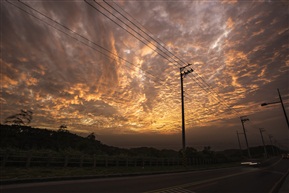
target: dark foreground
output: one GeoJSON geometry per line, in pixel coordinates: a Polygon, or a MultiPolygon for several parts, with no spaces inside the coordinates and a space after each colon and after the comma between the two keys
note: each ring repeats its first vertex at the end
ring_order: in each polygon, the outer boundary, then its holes
{"type": "Polygon", "coordinates": [[[273,191],[280,180],[288,171],[289,167],[289,160],[280,160],[270,166],[262,167],[250,167],[246,166],[211,170],[180,173],[153,175],[127,177],[123,177],[99,179],[80,180],[55,182],[32,183],[1,186],[1,193],[21,193],[25,192],[34,193],[97,193],[95,192],[108,193],[120,192],[127,193],[135,193],[139,192],[160,193],[174,192],[183,193],[210,193],[214,192],[223,193],[273,193],[273,191]]]}

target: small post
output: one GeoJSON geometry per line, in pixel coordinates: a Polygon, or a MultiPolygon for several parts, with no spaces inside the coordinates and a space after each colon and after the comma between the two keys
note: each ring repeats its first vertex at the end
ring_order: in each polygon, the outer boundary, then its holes
{"type": "Polygon", "coordinates": [[[96,165],[96,156],[97,155],[93,154],[93,166],[95,169],[96,165]]]}
{"type": "Polygon", "coordinates": [[[64,167],[67,167],[68,166],[69,156],[67,155],[65,155],[64,167]]]}
{"type": "Polygon", "coordinates": [[[30,151],[27,156],[26,162],[26,166],[27,168],[30,167],[32,158],[32,155],[30,151]]]}
{"type": "Polygon", "coordinates": [[[105,157],[105,167],[108,167],[108,159],[109,158],[105,157]]]}
{"type": "Polygon", "coordinates": [[[9,151],[5,151],[4,157],[2,162],[1,167],[5,168],[3,167],[5,167],[7,162],[8,162],[9,155],[9,151]]]}
{"type": "Polygon", "coordinates": [[[84,155],[81,155],[80,160],[80,167],[83,167],[83,163],[84,155]]]}

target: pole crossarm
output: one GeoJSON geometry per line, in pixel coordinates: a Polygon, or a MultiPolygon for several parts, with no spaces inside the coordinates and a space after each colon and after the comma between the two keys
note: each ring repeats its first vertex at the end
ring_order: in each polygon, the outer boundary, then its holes
{"type": "Polygon", "coordinates": [[[191,64],[187,64],[186,66],[180,67],[181,70],[185,69],[187,67],[193,65],[191,64]]]}
{"type": "Polygon", "coordinates": [[[249,117],[248,119],[247,116],[241,116],[240,118],[243,123],[247,121],[249,121],[249,117]]]}
{"type": "Polygon", "coordinates": [[[189,64],[183,67],[180,67],[180,73],[182,77],[184,77],[188,74],[194,71],[195,70],[191,69],[185,71],[185,68],[192,65],[193,64],[189,64]]]}
{"type": "Polygon", "coordinates": [[[188,74],[194,71],[193,69],[190,69],[186,71],[182,71],[181,74],[184,78],[187,74],[188,74]]]}

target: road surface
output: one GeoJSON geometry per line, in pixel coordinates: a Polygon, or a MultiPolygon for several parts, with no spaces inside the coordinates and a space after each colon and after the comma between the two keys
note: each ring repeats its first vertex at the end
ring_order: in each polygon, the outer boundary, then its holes
{"type": "Polygon", "coordinates": [[[123,193],[175,193],[217,193],[272,193],[272,191],[276,185],[289,169],[289,160],[280,160],[271,166],[263,167],[247,167],[243,166],[239,167],[200,171],[180,173],[153,175],[109,178],[84,180],[64,181],[52,182],[34,183],[7,185],[1,186],[0,192],[3,193],[123,193]]]}

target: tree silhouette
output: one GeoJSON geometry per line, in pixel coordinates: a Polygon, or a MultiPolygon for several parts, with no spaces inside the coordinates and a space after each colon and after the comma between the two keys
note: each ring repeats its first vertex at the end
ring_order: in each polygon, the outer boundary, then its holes
{"type": "Polygon", "coordinates": [[[211,147],[209,146],[205,146],[202,152],[204,156],[207,156],[212,158],[213,157],[215,152],[211,150],[211,147]]]}
{"type": "Polygon", "coordinates": [[[61,132],[68,133],[70,132],[66,129],[67,127],[67,125],[63,124],[59,126],[59,128],[58,132],[61,132]]]}
{"type": "Polygon", "coordinates": [[[95,136],[94,132],[93,132],[89,134],[86,138],[90,140],[93,140],[94,141],[96,137],[95,136]]]}
{"type": "Polygon", "coordinates": [[[33,112],[29,110],[25,110],[21,109],[20,113],[15,114],[10,116],[6,118],[4,122],[5,124],[20,125],[28,125],[32,120],[32,118],[33,112]]]}

